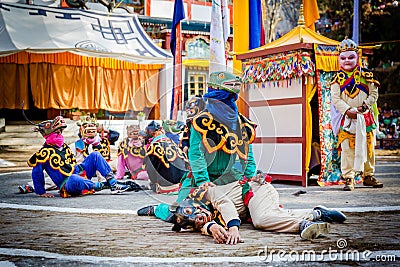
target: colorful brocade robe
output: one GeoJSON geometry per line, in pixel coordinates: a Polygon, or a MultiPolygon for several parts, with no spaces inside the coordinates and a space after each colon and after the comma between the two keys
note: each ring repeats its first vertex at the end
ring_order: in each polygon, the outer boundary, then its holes
{"type": "MultiPolygon", "coordinates": [[[[106,160],[110,160],[110,143],[108,139],[106,138],[102,138],[99,144],[95,145],[92,145],[92,150],[94,151],[98,151],[106,160]]],[[[89,155],[91,151],[88,151],[91,149],[89,149],[91,145],[83,142],[82,140],[83,146],[84,147],[81,147],[79,152],[81,152],[85,158],[89,155]]],[[[77,146],[76,146],[77,148],[79,147],[77,146]]]]}
{"type": "Polygon", "coordinates": [[[38,164],[48,162],[50,167],[54,170],[56,170],[66,176],[73,174],[76,163],[76,161],[71,150],[68,145],[64,144],[61,150],[54,147],[46,143],[41,149],[32,156],[27,162],[30,167],[34,167],[38,164]]]}
{"type": "Polygon", "coordinates": [[[238,122],[239,126],[237,130],[233,131],[223,124],[214,119],[213,115],[206,110],[205,110],[192,120],[192,125],[195,130],[201,134],[202,142],[208,153],[212,153],[216,151],[221,150],[228,154],[237,154],[242,160],[247,160],[249,149],[249,144],[253,143],[255,136],[255,132],[256,124],[245,117],[240,113],[238,117],[238,122]]]}
{"type": "Polygon", "coordinates": [[[368,83],[374,83],[380,85],[378,81],[374,79],[374,76],[372,72],[366,69],[362,68],[358,66],[351,72],[347,72],[343,70],[339,70],[333,77],[331,83],[338,83],[340,87],[340,92],[345,94],[352,99],[358,95],[361,91],[368,95],[369,95],[369,90],[368,83]]]}
{"type": "Polygon", "coordinates": [[[188,161],[187,157],[179,147],[176,143],[169,139],[165,134],[161,134],[153,138],[153,139],[147,148],[147,155],[144,161],[145,168],[149,174],[149,178],[152,183],[161,185],[162,186],[168,186],[174,184],[178,184],[187,171],[187,165],[188,161]]]}
{"type": "Polygon", "coordinates": [[[123,156],[125,159],[130,155],[134,157],[138,157],[142,159],[144,159],[146,156],[146,149],[144,145],[140,146],[129,146],[129,138],[125,138],[120,144],[118,149],[117,156],[123,155],[123,156]]]}

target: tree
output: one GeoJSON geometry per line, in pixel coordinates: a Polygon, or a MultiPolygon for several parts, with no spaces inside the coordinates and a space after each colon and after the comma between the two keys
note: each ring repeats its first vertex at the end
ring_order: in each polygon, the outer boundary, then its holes
{"type": "MultiPolygon", "coordinates": [[[[396,52],[400,49],[399,39],[400,41],[400,29],[397,25],[400,17],[400,8],[396,1],[372,0],[360,0],[360,34],[361,40],[360,45],[376,45],[381,44],[381,48],[374,51],[374,55],[370,59],[370,67],[378,67],[383,59],[384,62],[388,60],[398,62],[400,61],[400,53],[396,52]]],[[[318,2],[321,15],[321,19],[328,23],[322,23],[317,27],[321,34],[335,40],[343,40],[345,36],[352,36],[353,1],[319,0],[318,2]]]]}

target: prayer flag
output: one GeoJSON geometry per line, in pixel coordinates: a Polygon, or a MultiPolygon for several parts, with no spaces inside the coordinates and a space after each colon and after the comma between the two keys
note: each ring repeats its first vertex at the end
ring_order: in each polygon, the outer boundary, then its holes
{"type": "Polygon", "coordinates": [[[303,0],[304,16],[305,22],[305,26],[315,31],[315,21],[319,19],[320,18],[318,8],[317,1],[315,0],[303,0]]]}
{"type": "Polygon", "coordinates": [[[226,43],[230,32],[229,17],[229,11],[227,3],[227,0],[214,0],[212,3],[211,17],[210,34],[210,58],[209,73],[220,71],[226,71],[226,64],[227,66],[226,57],[225,45],[226,43]]]}

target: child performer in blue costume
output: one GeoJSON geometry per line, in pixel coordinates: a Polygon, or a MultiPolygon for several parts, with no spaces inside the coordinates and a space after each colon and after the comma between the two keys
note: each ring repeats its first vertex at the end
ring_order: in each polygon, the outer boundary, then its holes
{"type": "Polygon", "coordinates": [[[32,124],[35,125],[34,130],[40,132],[45,139],[44,146],[28,160],[28,165],[32,167],[32,178],[34,185],[35,193],[42,197],[54,197],[54,195],[46,192],[44,186],[45,182],[43,170],[47,173],[60,191],[61,197],[80,196],[78,195],[92,194],[96,191],[99,191],[106,188],[110,188],[113,194],[121,193],[129,189],[129,186],[118,184],[109,165],[99,152],[93,152],[87,156],[83,162],[77,165],[72,152],[68,145],[64,143],[64,138],[62,132],[67,126],[62,116],[58,116],[54,119],[35,124],[28,120],[24,113],[25,119],[32,124]],[[97,170],[105,177],[107,182],[94,182],[90,180],[95,174],[97,170]],[[81,176],[85,175],[88,179],[81,176]]]}

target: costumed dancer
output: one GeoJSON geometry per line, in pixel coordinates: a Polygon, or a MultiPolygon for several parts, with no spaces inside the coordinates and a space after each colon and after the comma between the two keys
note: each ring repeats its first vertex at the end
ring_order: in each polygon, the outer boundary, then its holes
{"type": "MultiPolygon", "coordinates": [[[[203,96],[207,103],[206,108],[191,120],[190,129],[188,157],[191,171],[187,177],[182,181],[182,186],[178,195],[177,202],[183,200],[190,192],[194,188],[204,185],[214,184],[223,185],[241,180],[245,177],[248,179],[256,175],[256,166],[253,155],[251,143],[254,141],[256,124],[238,112],[236,104],[242,83],[240,77],[228,72],[215,72],[210,74],[208,85],[208,93],[203,96]]],[[[138,210],[138,215],[155,215],[160,219],[168,221],[172,215],[167,204],[161,203],[155,207],[151,206],[138,210]]]]}
{"type": "Polygon", "coordinates": [[[377,128],[374,117],[374,111],[378,97],[378,90],[379,82],[375,80],[372,72],[366,69],[360,67],[358,53],[359,50],[355,42],[347,38],[338,45],[339,55],[338,62],[341,69],[335,74],[331,83],[332,99],[333,105],[342,116],[339,130],[338,131],[338,146],[341,150],[341,170],[345,183],[344,190],[349,191],[354,190],[355,180],[355,176],[359,173],[363,173],[363,185],[378,188],[383,187],[383,184],[376,180],[374,175],[375,167],[375,150],[374,152],[375,140],[374,129],[377,128]]]}
{"type": "Polygon", "coordinates": [[[168,120],[163,120],[162,123],[162,128],[164,129],[166,136],[172,140],[175,144],[179,145],[180,141],[180,136],[185,126],[185,124],[184,123],[180,121],[168,120]]]}
{"type": "Polygon", "coordinates": [[[90,153],[94,151],[98,151],[107,161],[110,161],[110,143],[106,135],[99,136],[101,135],[98,132],[99,123],[97,121],[95,114],[88,113],[86,116],[81,116],[80,121],[76,123],[79,127],[79,139],[70,146],[76,158],[78,163],[83,161],[90,153]]]}
{"type": "MultiPolygon", "coordinates": [[[[79,131],[78,135],[80,138],[75,142],[69,145],[70,148],[77,163],[81,163],[91,152],[98,151],[109,163],[110,155],[110,146],[109,142],[106,138],[102,138],[99,136],[97,126],[99,125],[96,118],[93,113],[92,116],[89,112],[86,116],[81,116],[80,121],[76,123],[79,127],[79,131]]],[[[22,185],[18,187],[20,193],[30,193],[35,191],[34,188],[33,182],[29,182],[28,184],[22,185]]],[[[45,186],[46,190],[56,190],[57,188],[50,177],[45,176],[45,186]]],[[[99,181],[106,181],[98,172],[96,176],[99,181]]]]}
{"type": "Polygon", "coordinates": [[[185,106],[187,118],[185,128],[184,126],[182,137],[180,141],[179,146],[185,154],[186,152],[187,154],[189,147],[189,142],[191,123],[194,118],[203,110],[205,109],[205,103],[202,97],[197,95],[188,100],[185,106]]]}
{"type": "Polygon", "coordinates": [[[164,131],[159,123],[151,121],[146,128],[147,139],[149,142],[147,146],[147,155],[144,161],[145,168],[151,181],[150,186],[153,191],[157,193],[170,193],[178,191],[180,187],[180,181],[186,174],[188,161],[186,156],[178,146],[166,136],[164,131]]]}
{"type": "Polygon", "coordinates": [[[40,132],[45,139],[45,142],[41,149],[37,152],[28,160],[28,164],[32,168],[32,179],[35,189],[35,193],[42,197],[54,197],[54,195],[46,192],[45,186],[45,180],[43,170],[47,173],[59,190],[61,197],[80,196],[78,195],[92,194],[96,191],[99,191],[106,188],[110,188],[113,194],[121,193],[129,189],[129,186],[119,185],[109,165],[99,152],[93,152],[84,159],[82,163],[77,164],[72,151],[68,145],[64,143],[64,138],[62,132],[67,126],[62,116],[58,116],[52,120],[44,121],[38,124],[31,122],[23,113],[26,120],[35,126],[34,131],[40,132]],[[98,170],[105,178],[107,182],[94,182],[90,180],[95,174],[98,170]],[[86,179],[79,175],[85,172],[86,179]]]}
{"type": "Polygon", "coordinates": [[[141,138],[139,133],[140,129],[138,125],[130,125],[126,127],[128,136],[120,143],[117,154],[118,158],[117,170],[116,175],[116,179],[124,179],[125,171],[128,170],[130,174],[130,178],[133,180],[148,180],[149,178],[147,171],[143,167],[143,162],[146,155],[146,149],[143,138],[141,138]]]}
{"type": "Polygon", "coordinates": [[[170,221],[175,224],[171,230],[178,231],[185,229],[195,231],[200,231],[205,235],[212,236],[217,243],[236,244],[241,241],[239,230],[242,221],[248,220],[248,214],[254,227],[261,230],[286,233],[299,233],[302,239],[311,240],[329,233],[330,227],[329,223],[334,222],[342,223],[346,220],[346,216],[342,213],[338,211],[328,209],[322,206],[318,206],[311,210],[306,211],[300,210],[290,210],[281,208],[279,204],[279,195],[275,188],[269,183],[264,183],[241,181],[236,181],[226,185],[216,186],[207,186],[197,189],[193,192],[184,200],[169,208],[174,213],[170,221]],[[242,195],[244,187],[251,187],[246,195],[242,195]]]}

